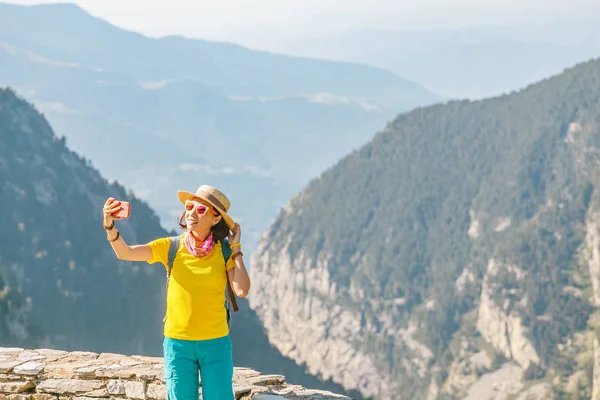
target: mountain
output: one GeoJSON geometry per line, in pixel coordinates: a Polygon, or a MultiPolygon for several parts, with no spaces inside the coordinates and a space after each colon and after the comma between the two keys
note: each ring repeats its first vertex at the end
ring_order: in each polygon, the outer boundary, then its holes
{"type": "Polygon", "coordinates": [[[27,299],[23,299],[20,294],[12,290],[4,281],[0,274],[0,345],[8,345],[25,347],[42,340],[42,335],[38,328],[33,322],[31,318],[31,309],[27,299]]]}
{"type": "Polygon", "coordinates": [[[598,329],[600,294],[600,60],[596,58],[511,94],[480,101],[453,101],[401,114],[365,145],[316,178],[282,210],[260,242],[252,261],[253,292],[250,304],[264,324],[270,340],[283,354],[307,366],[310,372],[377,399],[587,399],[600,397],[600,338],[598,329]]]}
{"type": "Polygon", "coordinates": [[[274,50],[288,54],[334,60],[353,61],[384,68],[399,75],[421,83],[429,89],[448,97],[474,99],[499,95],[522,89],[530,83],[558,73],[568,66],[600,56],[600,22],[591,15],[589,21],[579,21],[540,23],[523,25],[475,27],[450,29],[396,30],[375,29],[346,32],[336,36],[289,41],[270,46],[274,50]]]}
{"type": "Polygon", "coordinates": [[[1,273],[4,283],[3,293],[17,295],[23,309],[39,328],[38,344],[47,343],[67,349],[107,350],[147,353],[155,353],[161,338],[161,320],[157,316],[164,307],[164,273],[158,269],[118,261],[106,240],[102,222],[101,208],[109,195],[132,202],[132,219],[123,222],[119,229],[130,242],[144,243],[158,236],[167,235],[152,210],[117,183],[110,184],[84,159],[66,148],[64,139],[56,136],[43,116],[11,90],[0,90],[0,97],[0,247],[1,273]]]}
{"type": "Polygon", "coordinates": [[[123,30],[92,16],[75,4],[54,4],[23,7],[1,2],[0,7],[0,38],[21,48],[51,59],[56,59],[87,69],[100,68],[110,72],[127,75],[141,82],[161,82],[167,80],[179,81],[189,79],[219,91],[231,94],[250,96],[292,96],[301,93],[326,92],[348,97],[360,97],[396,108],[401,108],[414,105],[414,100],[429,100],[436,98],[414,83],[401,79],[389,72],[380,69],[353,63],[339,63],[299,58],[248,49],[234,44],[213,42],[174,36],[152,39],[139,34],[123,30]],[[35,31],[28,28],[35,25],[35,31]]]}
{"type": "Polygon", "coordinates": [[[228,43],[218,43],[173,36],[155,39],[120,29],[70,4],[39,5],[26,7],[0,3],[0,84],[9,85],[22,93],[52,120],[53,126],[65,136],[70,148],[87,158],[108,178],[117,179],[154,208],[165,226],[175,228],[175,203],[169,193],[182,189],[193,190],[202,183],[214,184],[230,195],[233,204],[232,213],[244,226],[250,250],[282,204],[312,178],[344,155],[366,142],[377,129],[400,111],[442,100],[420,86],[381,69],[357,64],[306,59],[252,50],[228,43]]]}
{"type": "MultiPolygon", "coordinates": [[[[56,136],[46,119],[29,103],[9,89],[0,91],[0,346],[34,348],[49,348],[161,356],[162,320],[164,313],[164,268],[145,264],[119,261],[106,241],[102,223],[101,207],[108,196],[132,201],[131,218],[117,223],[128,243],[145,243],[155,238],[173,234],[161,228],[158,218],[145,202],[139,200],[118,183],[109,183],[84,159],[66,147],[64,138],[56,136]]],[[[266,374],[284,374],[290,382],[345,393],[339,384],[320,380],[286,357],[270,344],[262,326],[245,299],[239,299],[240,311],[233,316],[232,333],[234,365],[259,369],[266,374]]]]}
{"type": "MultiPolygon", "coordinates": [[[[283,355],[275,346],[271,344],[261,321],[253,310],[249,308],[247,299],[238,299],[239,311],[233,315],[231,330],[231,337],[233,345],[233,359],[235,367],[245,367],[254,369],[267,374],[284,375],[287,381],[304,386],[333,392],[349,396],[354,400],[367,400],[358,390],[346,389],[341,385],[329,379],[322,379],[311,373],[304,364],[299,365],[292,359],[283,355]]],[[[289,329],[296,329],[291,325],[289,329]]]]}

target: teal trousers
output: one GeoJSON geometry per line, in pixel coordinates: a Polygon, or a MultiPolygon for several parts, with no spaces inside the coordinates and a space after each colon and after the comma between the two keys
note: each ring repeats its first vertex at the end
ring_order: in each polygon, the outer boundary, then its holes
{"type": "Polygon", "coordinates": [[[163,342],[164,364],[164,373],[167,392],[167,400],[199,400],[199,387],[202,386],[202,400],[234,400],[233,385],[232,386],[233,372],[232,349],[230,337],[228,335],[220,338],[208,340],[182,340],[165,337],[163,342]]]}

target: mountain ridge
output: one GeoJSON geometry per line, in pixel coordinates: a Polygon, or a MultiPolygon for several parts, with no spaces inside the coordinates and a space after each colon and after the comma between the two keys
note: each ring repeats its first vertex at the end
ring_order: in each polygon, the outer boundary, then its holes
{"type": "MultiPolygon", "coordinates": [[[[155,39],[132,31],[125,30],[94,16],[78,6],[63,7],[50,4],[27,6],[18,6],[7,3],[0,3],[0,33],[12,33],[12,37],[24,37],[29,43],[44,47],[50,47],[53,51],[66,57],[69,62],[81,62],[87,58],[87,68],[101,67],[117,72],[122,72],[144,79],[173,79],[173,68],[179,68],[178,73],[203,82],[208,67],[209,80],[205,83],[223,87],[229,91],[247,87],[250,78],[255,82],[257,78],[264,87],[255,85],[255,89],[243,94],[270,94],[283,91],[316,90],[313,81],[322,87],[341,94],[355,95],[371,92],[370,87],[381,86],[383,77],[394,89],[413,90],[421,90],[416,83],[405,80],[386,70],[357,63],[321,61],[283,55],[265,51],[254,50],[235,44],[168,36],[155,39]],[[28,25],[34,24],[47,33],[43,38],[34,33],[23,32],[17,23],[28,25]],[[297,85],[297,68],[312,70],[304,79],[303,85],[297,85]],[[81,40],[93,40],[97,44],[95,53],[90,52],[81,40]],[[355,86],[343,88],[339,82],[354,76],[355,86]],[[77,13],[65,23],[64,9],[77,13]],[[226,63],[228,71],[224,74],[213,67],[226,63]],[[238,60],[243,60],[244,69],[239,69],[234,63],[238,60]],[[160,58],[169,58],[171,66],[167,66],[160,58]],[[136,59],[131,58],[131,48],[136,49],[136,59]],[[163,47],[150,51],[150,46],[157,44],[163,47]],[[101,53],[100,48],[112,49],[110,53],[101,53]],[[151,51],[159,51],[165,53],[157,57],[151,51]],[[112,57],[120,59],[120,64],[110,61],[112,57]],[[72,31],[78,32],[78,37],[73,37],[72,31]],[[117,39],[112,37],[117,34],[124,36],[117,39]],[[271,82],[277,81],[277,90],[271,82]],[[336,68],[328,72],[328,66],[336,68]],[[60,47],[51,45],[60,42],[60,47]],[[138,65],[135,60],[144,60],[138,65]],[[364,73],[366,81],[361,83],[364,73]],[[268,72],[255,74],[262,70],[268,72]]],[[[396,96],[392,90],[387,90],[390,102],[396,96]]],[[[433,99],[438,97],[428,94],[433,99]]]]}
{"type": "Polygon", "coordinates": [[[600,58],[574,66],[517,92],[482,101],[459,100],[416,109],[398,116],[369,142],[311,181],[299,195],[291,199],[262,237],[252,261],[252,280],[257,294],[249,299],[274,345],[298,363],[306,363],[311,372],[378,399],[484,399],[534,396],[537,400],[554,393],[584,396],[600,389],[600,380],[587,378],[600,369],[600,354],[587,338],[595,337],[598,280],[597,249],[597,178],[600,174],[600,58]],[[506,382],[500,394],[488,389],[506,382]],[[285,329],[290,325],[306,327],[299,332],[285,329]]]}
{"type": "Polygon", "coordinates": [[[461,28],[397,30],[374,29],[354,30],[335,36],[285,42],[270,47],[275,50],[295,55],[360,62],[378,66],[419,82],[429,89],[451,98],[488,98],[520,88],[529,83],[557,73],[575,63],[595,58],[600,54],[598,21],[592,17],[584,21],[553,22],[536,24],[518,24],[491,27],[471,26],[461,28]]]}

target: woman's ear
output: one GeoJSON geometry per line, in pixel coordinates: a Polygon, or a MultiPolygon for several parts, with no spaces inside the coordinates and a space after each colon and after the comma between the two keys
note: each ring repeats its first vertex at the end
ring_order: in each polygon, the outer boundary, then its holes
{"type": "Polygon", "coordinates": [[[214,216],[213,218],[213,222],[212,226],[215,226],[221,221],[222,217],[221,215],[217,215],[219,216],[214,216]]]}

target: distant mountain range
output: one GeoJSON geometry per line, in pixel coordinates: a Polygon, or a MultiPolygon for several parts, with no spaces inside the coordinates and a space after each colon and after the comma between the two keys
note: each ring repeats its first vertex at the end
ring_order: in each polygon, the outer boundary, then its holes
{"type": "Polygon", "coordinates": [[[383,124],[399,112],[442,100],[420,86],[381,69],[350,63],[312,60],[250,50],[236,45],[175,37],[153,39],[120,29],[88,14],[78,6],[67,4],[43,5],[26,7],[0,3],[0,85],[10,85],[29,99],[51,120],[53,127],[65,137],[70,147],[88,159],[108,177],[117,179],[147,201],[157,212],[165,226],[174,228],[177,203],[174,193],[180,189],[193,190],[202,183],[213,184],[229,194],[233,202],[232,214],[244,225],[249,250],[276,214],[276,210],[314,176],[348,152],[367,141],[383,124]]]}
{"type": "Polygon", "coordinates": [[[591,14],[588,21],[579,21],[492,27],[477,27],[456,29],[422,30],[358,30],[341,34],[337,36],[288,41],[272,46],[274,50],[290,54],[333,60],[353,61],[381,67],[418,82],[438,93],[451,98],[478,98],[494,96],[521,89],[531,83],[555,74],[576,63],[600,56],[600,18],[591,14]]]}

